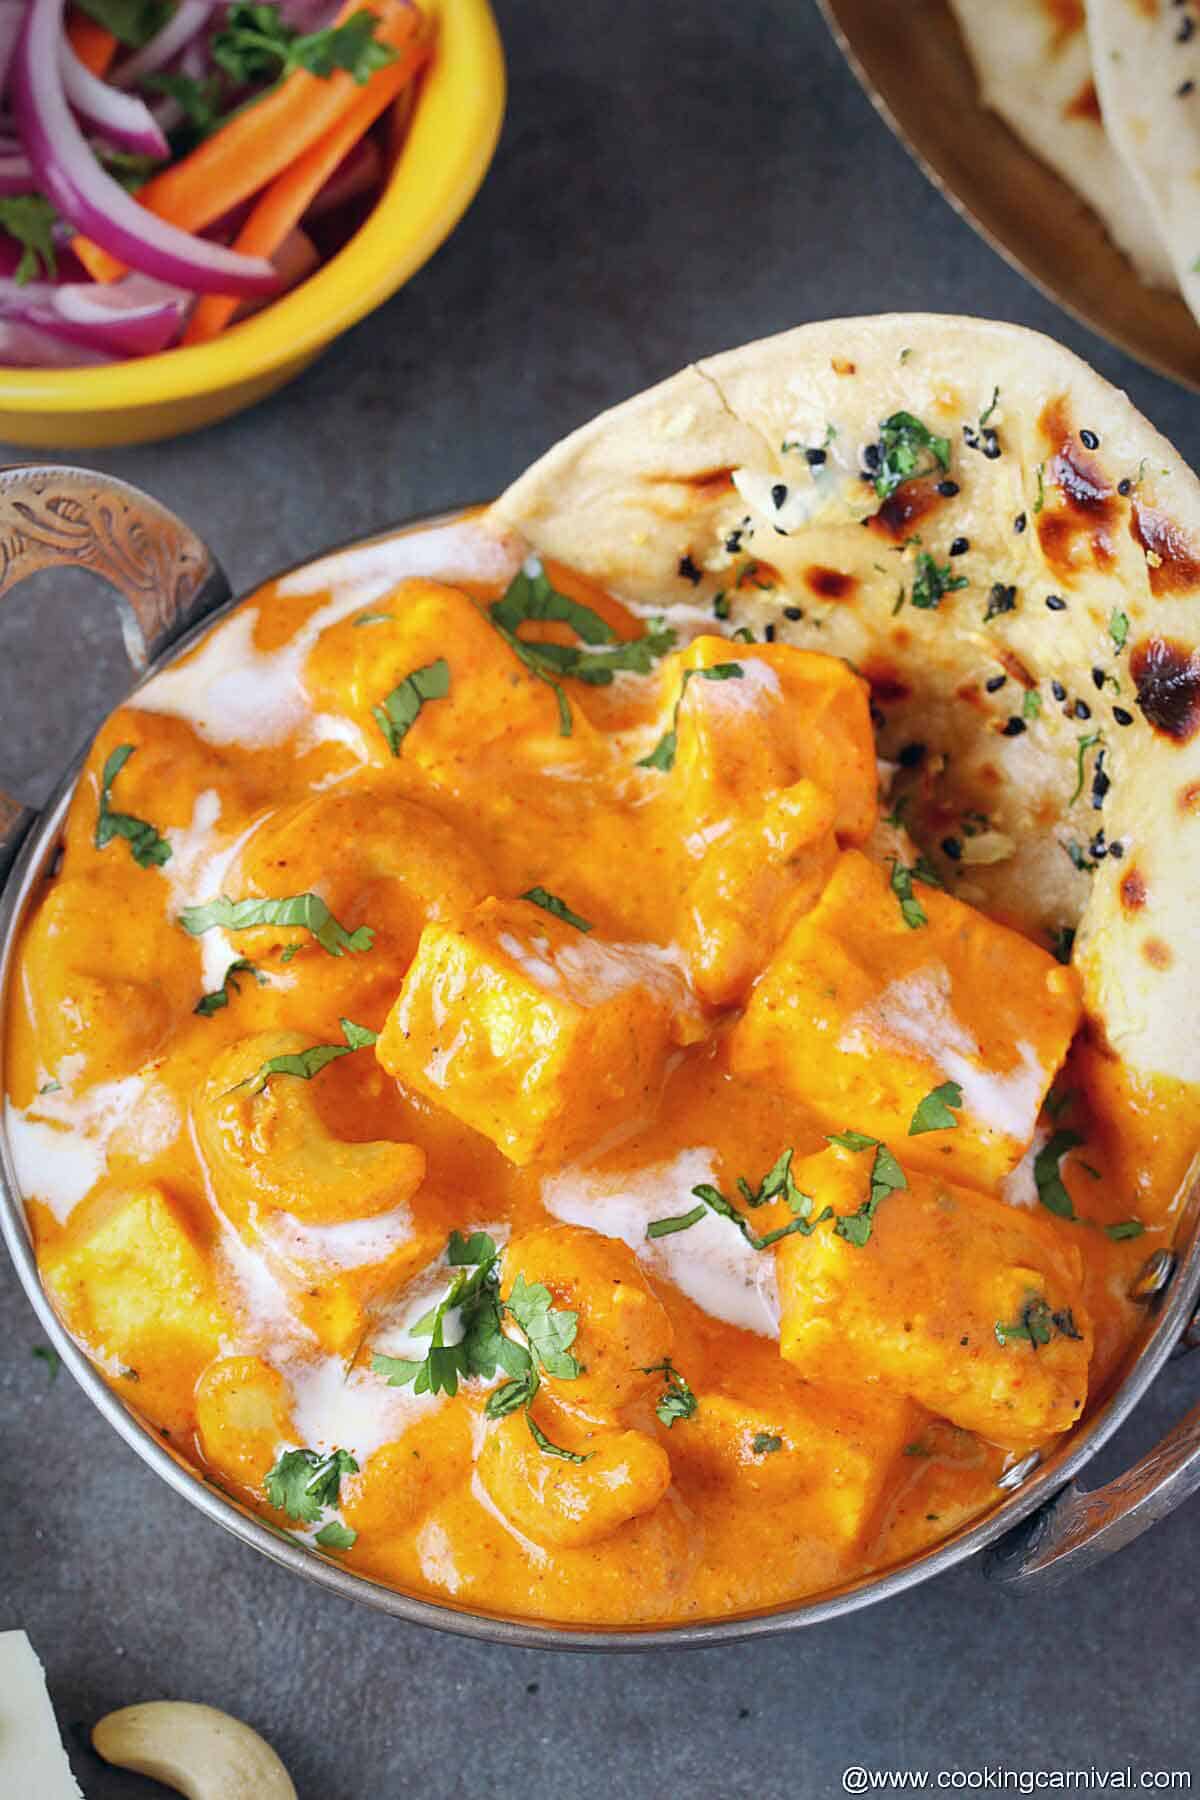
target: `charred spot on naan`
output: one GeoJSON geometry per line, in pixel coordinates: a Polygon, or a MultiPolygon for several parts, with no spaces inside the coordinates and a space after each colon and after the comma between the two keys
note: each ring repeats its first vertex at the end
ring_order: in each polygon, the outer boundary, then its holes
{"type": "Polygon", "coordinates": [[[1135,644],[1130,657],[1130,672],[1135,685],[1139,708],[1156,733],[1179,746],[1189,743],[1200,730],[1200,653],[1168,637],[1150,636],[1135,644]]]}
{"type": "Polygon", "coordinates": [[[1166,514],[1134,498],[1130,518],[1130,533],[1145,553],[1151,592],[1156,596],[1187,593],[1200,586],[1200,552],[1179,525],[1166,514]]]}
{"type": "Polygon", "coordinates": [[[858,585],[857,578],[851,574],[818,564],[808,566],[804,573],[805,582],[812,592],[828,600],[844,601],[852,598],[858,585]]]}
{"type": "Polygon", "coordinates": [[[1113,534],[1122,506],[1115,486],[1094,453],[1099,441],[1091,430],[1072,427],[1064,396],[1058,396],[1045,406],[1038,424],[1051,449],[1044,466],[1045,503],[1037,521],[1038,540],[1047,563],[1066,582],[1095,568],[1107,570],[1114,564],[1116,553],[1113,534]],[[1050,490],[1057,490],[1058,502],[1051,502],[1050,490]]]}
{"type": "Polygon", "coordinates": [[[874,515],[866,521],[871,531],[893,543],[902,543],[953,495],[941,493],[942,486],[950,485],[957,494],[957,485],[921,479],[909,479],[884,500],[874,515]]]}

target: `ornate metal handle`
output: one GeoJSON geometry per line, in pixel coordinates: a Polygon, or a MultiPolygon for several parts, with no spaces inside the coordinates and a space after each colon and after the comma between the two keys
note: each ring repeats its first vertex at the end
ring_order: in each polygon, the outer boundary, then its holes
{"type": "MultiPolygon", "coordinates": [[[[84,566],[109,582],[115,588],[125,649],[132,667],[139,672],[173,640],[229,596],[229,583],[204,542],[160,503],[120,480],[79,468],[31,465],[0,469],[0,595],[33,573],[56,566],[84,566]]],[[[0,788],[0,881],[34,816],[0,788]]]]}
{"type": "Polygon", "coordinates": [[[1035,1584],[1043,1591],[1103,1560],[1158,1522],[1200,1488],[1200,1409],[1198,1405],[1131,1469],[1091,1492],[1082,1492],[1074,1481],[988,1551],[984,1568],[989,1577],[1022,1592],[1035,1584]]]}

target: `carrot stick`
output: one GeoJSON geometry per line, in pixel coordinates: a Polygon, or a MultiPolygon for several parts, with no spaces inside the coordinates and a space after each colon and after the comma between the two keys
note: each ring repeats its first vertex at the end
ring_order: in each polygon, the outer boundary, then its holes
{"type": "Polygon", "coordinates": [[[67,24],[67,36],[76,56],[93,74],[103,77],[107,72],[116,54],[117,40],[115,36],[85,13],[73,8],[67,24]]]}
{"type": "MultiPolygon", "coordinates": [[[[416,72],[427,55],[427,46],[418,43],[398,61],[380,70],[335,126],[286,168],[260,196],[232,246],[246,255],[273,256],[319,192],[350,151],[416,72]]],[[[241,303],[235,296],[210,295],[200,298],[181,341],[184,346],[207,341],[224,329],[241,303]]]]}
{"type": "MultiPolygon", "coordinates": [[[[261,98],[230,117],[222,127],[187,156],[154,177],[138,192],[139,203],[184,231],[199,232],[264,187],[338,123],[364,93],[389,77],[395,64],[377,70],[363,86],[341,69],[324,79],[300,68],[261,98]]],[[[376,40],[402,51],[422,23],[421,15],[408,0],[373,0],[378,19],[376,40]]],[[[97,281],[112,281],[126,272],[124,265],[85,239],[75,239],[72,247],[97,281]]],[[[334,24],[341,25],[362,8],[362,0],[346,0],[334,24]]]]}

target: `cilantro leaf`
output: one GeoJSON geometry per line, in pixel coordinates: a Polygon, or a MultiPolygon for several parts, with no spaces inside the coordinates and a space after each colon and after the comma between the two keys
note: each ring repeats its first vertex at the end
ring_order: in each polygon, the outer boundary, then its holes
{"type": "Polygon", "coordinates": [[[915,608],[926,610],[937,609],[944,594],[964,589],[969,585],[966,576],[953,576],[951,564],[938,565],[930,554],[923,551],[918,554],[916,561],[917,572],[912,584],[911,603],[915,608]]]}
{"type": "Polygon", "coordinates": [[[346,1550],[352,1547],[357,1540],[358,1533],[355,1529],[346,1526],[339,1520],[334,1519],[327,1522],[315,1536],[315,1544],[324,1549],[346,1550]]]}
{"type": "Polygon", "coordinates": [[[561,683],[565,676],[596,686],[610,685],[617,672],[648,673],[656,660],[674,646],[675,632],[664,625],[654,626],[637,639],[620,643],[611,627],[595,611],[554,588],[537,557],[531,557],[512,580],[502,597],[488,606],[488,618],[528,671],[554,689],[558,706],[560,736],[571,736],[572,716],[569,702],[561,683]],[[518,636],[519,626],[528,621],[554,621],[567,624],[582,641],[583,647],[527,641],[518,636]]]}
{"type": "Polygon", "coordinates": [[[589,1461],[595,1452],[581,1453],[575,1452],[553,1443],[538,1424],[527,1406],[526,1411],[527,1425],[536,1444],[543,1454],[574,1464],[581,1465],[589,1461]]]}
{"type": "Polygon", "coordinates": [[[586,934],[593,929],[593,924],[569,908],[563,900],[540,885],[535,885],[521,894],[519,898],[533,903],[557,918],[586,934]]]}
{"type": "Polygon", "coordinates": [[[1065,965],[1070,963],[1076,935],[1075,928],[1065,926],[1056,928],[1049,933],[1052,952],[1058,962],[1065,965]]]}
{"type": "Polygon", "coordinates": [[[344,1018],[340,1021],[345,1041],[343,1045],[317,1044],[297,1053],[283,1054],[267,1059],[255,1073],[230,1091],[248,1088],[252,1096],[261,1093],[273,1077],[286,1075],[310,1081],[332,1062],[357,1050],[374,1044],[377,1040],[377,1034],[344,1018]]]}
{"type": "Polygon", "coordinates": [[[393,622],[395,615],[382,611],[367,611],[356,616],[353,621],[353,626],[357,628],[383,622],[393,622]]]}
{"type": "Polygon", "coordinates": [[[1108,630],[1115,649],[1119,652],[1126,644],[1128,636],[1130,622],[1128,616],[1124,611],[1114,608],[1110,616],[1108,630]]]}
{"type": "Polygon", "coordinates": [[[538,1362],[545,1373],[563,1379],[575,1379],[581,1372],[580,1363],[568,1352],[579,1330],[576,1313],[555,1309],[550,1291],[542,1283],[528,1284],[519,1272],[503,1308],[523,1331],[538,1362]]]}
{"type": "Polygon", "coordinates": [[[239,974],[253,974],[259,985],[264,985],[265,977],[251,959],[239,958],[228,966],[219,988],[202,996],[193,1009],[199,1016],[210,1017],[228,1005],[231,990],[234,994],[240,993],[240,985],[236,979],[239,974]]]}
{"type": "Polygon", "coordinates": [[[868,1197],[854,1213],[836,1216],[834,1232],[856,1248],[864,1248],[870,1239],[874,1218],[880,1204],[893,1192],[907,1188],[907,1178],[895,1155],[878,1139],[852,1130],[843,1133],[829,1135],[827,1140],[857,1154],[874,1146],[876,1152],[871,1171],[868,1197]]]}
{"type": "Polygon", "coordinates": [[[917,862],[910,866],[903,865],[897,858],[893,858],[890,885],[899,902],[901,914],[905,924],[911,929],[923,927],[928,923],[927,915],[912,891],[914,878],[928,886],[941,888],[943,884],[938,874],[923,856],[918,856],[917,862]]]}
{"type": "Polygon", "coordinates": [[[1057,1216],[1068,1219],[1076,1218],[1074,1206],[1062,1178],[1060,1166],[1062,1157],[1070,1150],[1080,1146],[1084,1141],[1079,1134],[1067,1127],[1056,1131],[1035,1156],[1033,1170],[1040,1203],[1057,1216]]]}
{"type": "Polygon", "coordinates": [[[1113,1241],[1122,1241],[1134,1239],[1140,1237],[1146,1229],[1143,1223],[1135,1217],[1127,1220],[1106,1225],[1104,1229],[1107,1236],[1113,1241]]]}
{"type": "MultiPolygon", "coordinates": [[[[221,77],[209,75],[199,80],[177,71],[158,70],[144,76],[140,84],[145,91],[164,95],[174,100],[181,109],[194,137],[199,140],[216,130],[223,117],[221,77]]],[[[173,143],[178,138],[172,133],[173,143]]]]}
{"type": "Polygon", "coordinates": [[[1002,1348],[1014,1341],[1028,1341],[1035,1352],[1041,1347],[1049,1343],[1056,1334],[1081,1342],[1082,1334],[1077,1327],[1070,1309],[1053,1311],[1044,1297],[1034,1294],[1025,1303],[1017,1320],[1009,1325],[996,1320],[994,1329],[997,1342],[1002,1348]]]}
{"type": "Polygon", "coordinates": [[[656,1239],[674,1234],[687,1229],[696,1224],[706,1215],[707,1207],[702,1203],[685,1214],[672,1216],[649,1222],[646,1229],[647,1239],[656,1239]]]}
{"type": "Polygon", "coordinates": [[[323,79],[342,69],[363,85],[376,70],[396,61],[396,49],[376,41],[377,17],[372,11],[362,8],[341,25],[302,35],[284,21],[277,5],[258,0],[247,0],[229,7],[221,28],[212,35],[210,46],[211,59],[239,86],[281,79],[300,67],[323,79]]]}
{"type": "Polygon", "coordinates": [[[962,1108],[963,1100],[961,1085],[953,1081],[947,1081],[934,1089],[921,1100],[914,1113],[908,1131],[908,1136],[919,1135],[927,1132],[956,1128],[959,1122],[951,1108],[962,1108]]]}
{"type": "Polygon", "coordinates": [[[677,749],[677,734],[679,714],[689,680],[697,676],[706,680],[719,682],[731,679],[742,679],[744,672],[743,665],[732,662],[715,664],[705,668],[690,668],[684,671],[672,716],[672,724],[647,756],[638,760],[637,767],[653,768],[668,772],[673,768],[677,749]]]}
{"type": "Polygon", "coordinates": [[[102,772],[99,806],[94,842],[97,849],[104,849],[116,836],[125,839],[129,844],[131,854],[140,868],[160,867],[171,858],[171,845],[146,821],[111,809],[111,789],[117,777],[136,749],[133,745],[125,744],[115,748],[106,761],[102,772]]]}
{"type": "Polygon", "coordinates": [[[764,1432],[757,1432],[752,1442],[752,1450],[755,1455],[762,1455],[775,1453],[781,1450],[783,1446],[783,1440],[780,1435],[764,1432]]]}
{"type": "Polygon", "coordinates": [[[447,697],[450,687],[450,671],[446,658],[438,658],[432,663],[412,671],[390,692],[382,704],[372,708],[372,715],[384,736],[393,757],[400,756],[403,741],[426,702],[447,697]]]}
{"type": "Polygon", "coordinates": [[[1101,734],[1096,732],[1079,736],[1077,743],[1077,782],[1068,802],[1071,806],[1080,796],[1083,790],[1085,779],[1085,758],[1088,750],[1096,746],[1101,740],[1101,734]]]}
{"type": "Polygon", "coordinates": [[[935,435],[910,412],[900,411],[881,422],[874,479],[875,492],[882,501],[888,499],[902,483],[915,476],[931,473],[936,469],[947,472],[950,464],[950,444],[947,438],[935,435]]]}
{"type": "Polygon", "coordinates": [[[135,50],[140,49],[160,31],[171,15],[172,7],[164,0],[78,0],[79,9],[107,30],[123,44],[135,50]]]}
{"type": "Polygon", "coordinates": [[[274,899],[253,899],[233,900],[224,895],[206,903],[185,908],[178,921],[191,935],[200,935],[211,929],[240,930],[262,925],[293,926],[308,930],[328,954],[339,957],[346,951],[362,953],[371,949],[375,931],[364,925],[349,933],[335,918],[324,901],[313,892],[296,896],[274,899]]]}
{"type": "Polygon", "coordinates": [[[1039,691],[1035,689],[1029,689],[1023,696],[1021,717],[1028,722],[1032,722],[1040,718],[1042,710],[1042,697],[1039,691]]]}
{"type": "Polygon", "coordinates": [[[642,1368],[641,1372],[648,1374],[662,1373],[664,1380],[664,1390],[656,1403],[656,1415],[668,1430],[672,1428],[675,1422],[690,1419],[697,1412],[699,1404],[697,1397],[684,1377],[667,1358],[662,1362],[642,1368]]]}
{"type": "Polygon", "coordinates": [[[22,252],[13,276],[19,285],[24,285],[43,272],[47,278],[54,279],[57,269],[56,253],[53,232],[59,216],[50,201],[38,194],[22,194],[0,198],[0,228],[22,245],[22,252]]]}
{"type": "Polygon", "coordinates": [[[355,1458],[345,1450],[337,1449],[323,1456],[314,1449],[300,1448],[283,1452],[263,1479],[268,1503],[298,1522],[315,1524],[327,1508],[338,1505],[341,1478],[345,1475],[358,1472],[359,1466],[355,1458]]]}

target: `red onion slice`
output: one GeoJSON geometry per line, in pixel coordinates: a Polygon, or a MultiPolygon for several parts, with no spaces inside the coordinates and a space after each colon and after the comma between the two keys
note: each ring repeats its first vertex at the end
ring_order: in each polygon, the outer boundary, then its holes
{"type": "Polygon", "coordinates": [[[31,193],[36,190],[36,181],[30,162],[23,150],[6,150],[0,151],[0,195],[7,196],[31,193]]]}
{"type": "Polygon", "coordinates": [[[0,320],[30,325],[110,356],[137,356],[164,350],[178,337],[191,297],[143,276],[131,275],[114,284],[29,282],[21,285],[10,279],[0,279],[0,320]]]}
{"type": "Polygon", "coordinates": [[[110,143],[140,155],[163,159],[170,155],[170,146],[143,100],[120,91],[95,75],[81,62],[65,37],[60,46],[62,77],[68,101],[78,114],[110,143]]]}
{"type": "Polygon", "coordinates": [[[122,89],[132,88],[144,77],[161,69],[179,55],[205,27],[213,9],[214,0],[181,0],[176,11],[162,28],[143,48],[127,59],[117,68],[112,77],[113,84],[122,89]]]}
{"type": "Polygon", "coordinates": [[[63,83],[59,53],[63,29],[63,0],[31,0],[13,61],[12,98],[18,126],[41,190],[69,223],[123,263],[173,285],[197,292],[247,295],[277,293],[280,279],[267,259],[242,255],[176,228],[139,205],[97,162],[72,114],[63,83]]]}
{"type": "Polygon", "coordinates": [[[0,0],[0,92],[5,91],[18,36],[20,32],[25,10],[25,0],[0,0]]]}
{"type": "Polygon", "coordinates": [[[115,360],[112,356],[24,322],[0,318],[0,366],[32,368],[64,368],[105,365],[115,360]]]}

